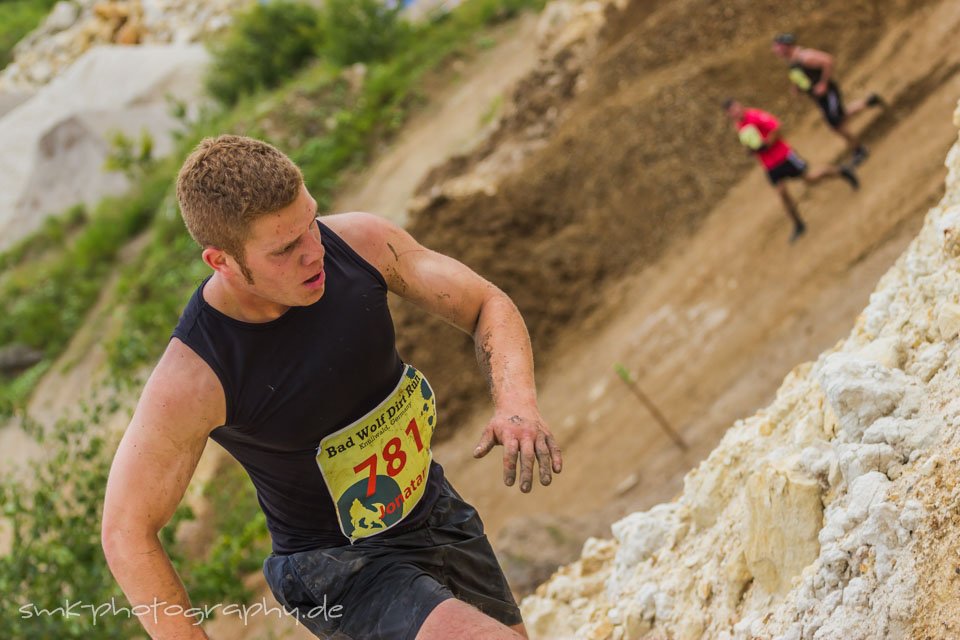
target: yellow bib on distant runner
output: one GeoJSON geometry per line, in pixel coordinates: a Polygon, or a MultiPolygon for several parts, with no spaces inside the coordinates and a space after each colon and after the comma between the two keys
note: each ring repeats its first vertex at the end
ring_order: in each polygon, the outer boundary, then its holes
{"type": "Polygon", "coordinates": [[[739,130],[738,135],[740,142],[745,146],[754,151],[758,150],[763,145],[763,138],[759,130],[756,126],[751,124],[743,127],[739,130]]]}
{"type": "Polygon", "coordinates": [[[415,507],[425,492],[432,456],[430,445],[436,422],[436,399],[424,375],[407,364],[394,391],[378,406],[361,419],[323,439],[317,451],[317,462],[335,505],[341,530],[351,542],[380,533],[402,521],[415,507]]]}
{"type": "Polygon", "coordinates": [[[812,86],[812,83],[808,75],[799,67],[792,67],[789,72],[789,79],[801,90],[806,92],[810,90],[812,86]]]}

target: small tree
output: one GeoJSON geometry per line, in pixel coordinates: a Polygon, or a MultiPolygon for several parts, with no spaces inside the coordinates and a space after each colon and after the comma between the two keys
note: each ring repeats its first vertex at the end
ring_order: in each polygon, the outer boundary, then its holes
{"type": "Polygon", "coordinates": [[[358,62],[368,62],[382,60],[390,56],[402,46],[410,30],[400,18],[401,2],[389,3],[382,0],[327,0],[325,12],[325,41],[323,52],[326,58],[335,64],[344,66],[358,62]]]}
{"type": "Polygon", "coordinates": [[[232,105],[243,95],[252,93],[261,88],[271,88],[279,85],[315,57],[322,40],[321,18],[317,9],[305,3],[285,0],[254,4],[249,10],[237,15],[232,26],[224,37],[211,46],[213,58],[206,82],[209,93],[224,104],[232,105]]]}

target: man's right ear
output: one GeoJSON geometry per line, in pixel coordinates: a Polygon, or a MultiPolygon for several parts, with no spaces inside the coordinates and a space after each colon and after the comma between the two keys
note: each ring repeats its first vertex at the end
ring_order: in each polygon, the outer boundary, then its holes
{"type": "Polygon", "coordinates": [[[210,246],[202,250],[202,260],[215,271],[220,272],[231,269],[230,262],[227,255],[223,250],[210,246]]]}

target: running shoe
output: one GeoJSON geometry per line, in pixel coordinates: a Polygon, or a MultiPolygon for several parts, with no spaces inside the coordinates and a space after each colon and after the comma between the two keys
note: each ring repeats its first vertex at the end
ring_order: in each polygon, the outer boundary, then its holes
{"type": "Polygon", "coordinates": [[[795,226],[794,230],[789,239],[790,244],[794,244],[799,238],[805,234],[806,230],[806,225],[801,222],[795,226]]]}
{"type": "Polygon", "coordinates": [[[852,165],[855,167],[860,165],[867,159],[869,155],[869,151],[865,145],[860,145],[853,151],[852,158],[852,165]]]}
{"type": "Polygon", "coordinates": [[[841,165],[840,168],[840,173],[843,178],[847,181],[853,190],[859,190],[859,181],[852,167],[841,165]]]}

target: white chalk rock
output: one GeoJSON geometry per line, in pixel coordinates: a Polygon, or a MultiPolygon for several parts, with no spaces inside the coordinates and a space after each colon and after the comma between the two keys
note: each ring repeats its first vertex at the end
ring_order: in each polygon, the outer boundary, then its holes
{"type": "Polygon", "coordinates": [[[940,429],[940,423],[929,418],[903,419],[892,417],[885,417],[878,420],[863,433],[863,443],[885,443],[895,448],[907,460],[915,451],[927,449],[937,439],[940,429]]]}
{"type": "Polygon", "coordinates": [[[907,393],[910,386],[910,378],[900,371],[888,368],[872,360],[848,353],[834,353],[826,358],[818,373],[819,381],[839,421],[842,433],[848,442],[857,442],[868,427],[879,418],[891,414],[907,393]]]}
{"type": "Polygon", "coordinates": [[[682,534],[684,525],[681,515],[682,506],[677,503],[670,503],[656,506],[649,511],[632,514],[613,524],[611,528],[614,537],[619,543],[608,588],[609,597],[614,600],[618,597],[623,584],[629,580],[636,566],[665,546],[672,546],[682,534]]]}
{"type": "Polygon", "coordinates": [[[850,485],[858,478],[869,472],[879,472],[886,475],[892,464],[901,461],[901,456],[885,441],[866,444],[841,444],[838,448],[838,462],[841,474],[845,482],[850,485]]]}
{"type": "Polygon", "coordinates": [[[746,506],[741,535],[744,542],[747,567],[759,585],[767,592],[773,594],[781,593],[789,589],[792,578],[800,574],[804,568],[815,560],[819,552],[818,534],[822,525],[822,506],[820,485],[815,479],[796,471],[768,464],[749,477],[744,495],[746,506]]]}

